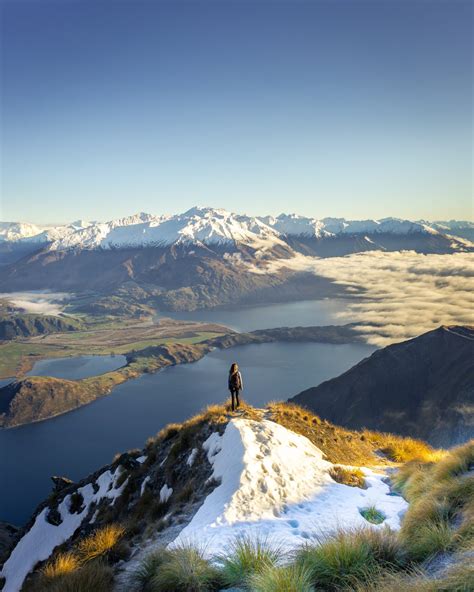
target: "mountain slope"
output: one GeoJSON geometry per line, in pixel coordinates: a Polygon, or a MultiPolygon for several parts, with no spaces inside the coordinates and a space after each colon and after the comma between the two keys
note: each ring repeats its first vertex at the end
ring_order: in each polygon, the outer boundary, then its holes
{"type": "Polygon", "coordinates": [[[369,428],[422,438],[435,445],[446,446],[462,442],[474,437],[474,327],[441,327],[405,342],[392,345],[377,351],[340,376],[295,395],[291,400],[312,410],[327,419],[354,429],[369,428]]]}
{"type": "MultiPolygon", "coordinates": [[[[232,417],[224,407],[215,406],[182,424],[171,424],[150,441],[144,450],[123,454],[79,483],[55,478],[55,492],[37,510],[20,535],[19,540],[0,573],[7,580],[2,592],[19,592],[25,578],[33,569],[41,582],[41,568],[60,544],[62,551],[74,551],[95,530],[121,523],[128,525],[121,551],[108,554],[107,558],[112,564],[125,560],[119,567],[126,575],[134,572],[138,561],[155,547],[172,542],[175,546],[191,534],[214,545],[207,549],[210,555],[237,534],[249,534],[262,529],[288,549],[293,549],[305,540],[318,523],[320,535],[330,533],[335,527],[372,526],[361,514],[359,509],[373,503],[383,509],[386,523],[397,529],[407,504],[401,497],[392,495],[383,474],[364,467],[365,488],[346,485],[336,476],[335,463],[342,461],[371,465],[382,462],[375,454],[379,441],[331,425],[292,407],[285,406],[294,423],[293,430],[280,424],[272,409],[262,410],[244,407],[239,415],[232,417]]],[[[420,450],[430,453],[429,448],[420,444],[420,450]]]]}

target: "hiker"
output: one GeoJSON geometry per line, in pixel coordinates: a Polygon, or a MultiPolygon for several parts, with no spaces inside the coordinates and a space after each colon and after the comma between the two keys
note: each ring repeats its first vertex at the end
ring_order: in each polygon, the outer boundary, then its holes
{"type": "Polygon", "coordinates": [[[239,399],[239,393],[243,388],[243,382],[241,374],[237,363],[233,363],[230,368],[228,382],[228,387],[232,397],[232,411],[234,411],[236,406],[238,408],[240,404],[239,399]]]}

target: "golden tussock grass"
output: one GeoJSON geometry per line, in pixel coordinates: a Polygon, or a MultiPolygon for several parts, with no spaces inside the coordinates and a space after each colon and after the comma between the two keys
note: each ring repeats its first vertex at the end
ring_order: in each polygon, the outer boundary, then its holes
{"type": "Polygon", "coordinates": [[[391,460],[398,463],[404,463],[412,461],[432,462],[436,462],[441,459],[446,455],[446,451],[434,449],[425,442],[409,437],[403,437],[380,432],[376,432],[365,430],[364,434],[373,444],[378,446],[379,450],[391,460]]]}
{"type": "Polygon", "coordinates": [[[88,563],[68,573],[58,574],[58,576],[53,578],[46,577],[43,573],[29,582],[26,582],[22,589],[26,592],[112,592],[113,586],[113,569],[105,563],[99,560],[88,563]]]}
{"type": "Polygon", "coordinates": [[[55,578],[72,572],[76,570],[80,567],[80,563],[77,557],[71,553],[60,553],[52,560],[47,563],[41,572],[48,578],[55,578]]]}
{"type": "MultiPolygon", "coordinates": [[[[210,426],[216,426],[226,424],[233,417],[230,400],[224,404],[218,405],[216,404],[207,406],[199,413],[187,420],[181,423],[171,423],[164,427],[157,435],[152,437],[147,440],[147,447],[149,450],[162,443],[170,440],[179,435],[183,442],[183,447],[186,442],[191,443],[202,427],[206,424],[210,426]]],[[[251,406],[242,401],[238,409],[240,416],[247,419],[260,420],[262,417],[262,411],[251,406]]]]}
{"type": "Polygon", "coordinates": [[[445,550],[466,549],[474,550],[474,474],[472,470],[474,463],[474,440],[447,452],[438,462],[410,463],[401,468],[395,478],[395,484],[411,504],[404,518],[400,534],[400,538],[413,558],[420,561],[445,550]]]}
{"type": "Polygon", "coordinates": [[[343,484],[354,487],[365,488],[365,476],[362,470],[358,468],[352,468],[346,467],[339,465],[334,465],[329,472],[330,476],[337,482],[343,484]]]}
{"type": "Polygon", "coordinates": [[[111,524],[97,530],[93,533],[80,541],[77,547],[78,554],[82,563],[84,563],[106,554],[113,549],[125,533],[125,529],[121,525],[111,524]]]}
{"type": "Polygon", "coordinates": [[[437,461],[445,455],[445,451],[435,450],[423,441],[384,433],[365,430],[361,432],[343,428],[322,419],[308,410],[292,403],[276,402],[270,402],[268,407],[272,420],[308,438],[325,453],[328,460],[335,463],[358,465],[369,464],[380,464],[385,460],[375,453],[382,453],[389,462],[403,463],[414,460],[429,461],[437,461]]]}

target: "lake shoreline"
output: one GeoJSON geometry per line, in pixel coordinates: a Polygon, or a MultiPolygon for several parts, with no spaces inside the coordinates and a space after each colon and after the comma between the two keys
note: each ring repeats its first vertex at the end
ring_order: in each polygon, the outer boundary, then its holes
{"type": "Polygon", "coordinates": [[[127,363],[123,366],[110,372],[77,380],[69,380],[61,378],[34,376],[25,378],[0,388],[0,397],[8,400],[9,412],[0,414],[0,429],[11,429],[50,419],[77,409],[111,393],[119,385],[148,373],[155,373],[166,367],[200,360],[215,348],[226,349],[243,345],[270,343],[274,342],[340,344],[359,343],[366,343],[362,336],[358,333],[354,324],[308,327],[284,327],[269,329],[261,329],[244,333],[231,332],[194,344],[174,344],[151,347],[126,355],[127,363]]]}

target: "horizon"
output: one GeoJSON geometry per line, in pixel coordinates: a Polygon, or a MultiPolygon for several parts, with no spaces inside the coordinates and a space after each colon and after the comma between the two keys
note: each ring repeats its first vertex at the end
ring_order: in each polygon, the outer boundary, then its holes
{"type": "Polygon", "coordinates": [[[456,3],[398,2],[255,2],[249,3],[95,2],[53,3],[41,0],[34,3],[2,3],[2,167],[0,220],[35,220],[36,224],[63,223],[77,219],[113,219],[126,216],[132,202],[136,211],[186,211],[197,201],[255,215],[264,215],[292,209],[307,216],[359,219],[393,217],[416,220],[472,219],[472,3],[462,0],[456,3]]]}
{"type": "Polygon", "coordinates": [[[30,220],[4,220],[0,219],[0,223],[7,224],[28,224],[42,228],[49,228],[68,225],[77,222],[86,222],[92,224],[97,224],[108,223],[120,219],[143,215],[172,217],[185,215],[193,209],[210,210],[222,210],[233,215],[260,218],[271,216],[275,218],[282,216],[296,216],[313,219],[319,221],[330,219],[343,219],[349,221],[366,221],[373,220],[379,222],[385,220],[400,220],[418,223],[426,222],[430,223],[453,222],[463,222],[474,223],[474,218],[469,219],[467,218],[462,219],[458,218],[432,219],[424,217],[415,219],[389,215],[378,218],[349,218],[345,216],[319,216],[313,215],[306,216],[296,211],[282,211],[276,214],[272,213],[268,213],[254,216],[246,212],[231,211],[225,208],[208,206],[196,204],[185,210],[177,212],[156,212],[139,210],[123,215],[112,218],[102,219],[95,218],[91,219],[81,216],[77,218],[60,222],[51,221],[42,223],[30,220]]]}

